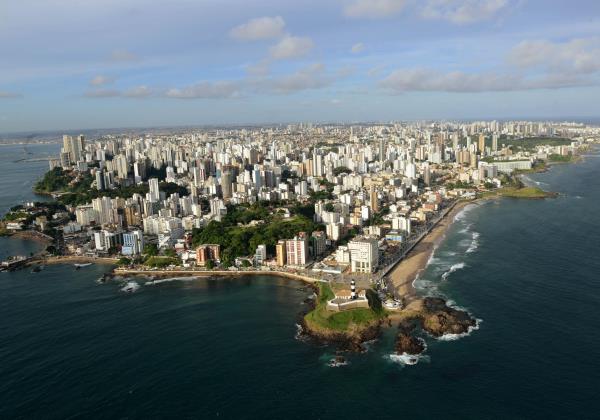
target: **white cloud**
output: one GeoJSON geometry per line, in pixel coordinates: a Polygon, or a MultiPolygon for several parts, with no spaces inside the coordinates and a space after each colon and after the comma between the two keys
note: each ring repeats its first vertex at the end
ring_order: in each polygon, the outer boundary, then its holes
{"type": "Polygon", "coordinates": [[[356,54],[361,52],[365,49],[365,45],[361,42],[354,44],[351,48],[351,53],[352,53],[356,54]]]}
{"type": "Polygon", "coordinates": [[[238,96],[239,92],[239,88],[238,84],[230,81],[223,81],[211,82],[205,81],[179,89],[178,88],[169,89],[165,94],[167,97],[184,99],[211,98],[229,98],[238,96]]]}
{"type": "Polygon", "coordinates": [[[384,65],[379,65],[371,68],[367,71],[367,75],[370,77],[376,77],[380,75],[385,69],[386,66],[384,65]]]}
{"type": "Polygon", "coordinates": [[[115,79],[114,77],[99,75],[96,76],[90,80],[89,84],[92,86],[102,86],[108,84],[113,83],[115,79]]]}
{"type": "Polygon", "coordinates": [[[315,45],[309,37],[299,37],[287,35],[275,45],[270,48],[270,56],[274,59],[287,59],[300,57],[309,53],[315,45]]]}
{"type": "Polygon", "coordinates": [[[98,89],[89,90],[83,94],[84,96],[90,98],[113,98],[117,97],[134,98],[144,98],[152,95],[154,91],[146,86],[142,85],[141,86],[133,87],[123,91],[116,89],[96,88],[98,89]]]}
{"type": "Polygon", "coordinates": [[[354,0],[344,8],[344,12],[345,16],[353,18],[385,18],[393,16],[403,10],[406,4],[406,0],[354,0]]]}
{"type": "Polygon", "coordinates": [[[268,75],[270,71],[270,64],[269,60],[261,60],[260,62],[253,64],[248,65],[245,67],[246,71],[249,75],[259,77],[263,77],[268,75]]]}
{"type": "Polygon", "coordinates": [[[490,73],[466,73],[457,71],[445,73],[429,69],[398,69],[379,82],[379,86],[394,93],[400,93],[414,91],[449,92],[474,92],[497,91],[509,91],[539,89],[551,89],[589,85],[591,81],[568,75],[549,75],[534,77],[525,77],[521,75],[517,75],[490,73]]]}
{"type": "Polygon", "coordinates": [[[3,98],[18,98],[22,97],[22,95],[18,93],[5,91],[0,91],[0,99],[3,98]]]}
{"type": "Polygon", "coordinates": [[[254,90],[259,93],[267,93],[288,94],[300,91],[324,88],[330,85],[334,82],[334,78],[326,73],[324,65],[320,63],[316,63],[292,73],[292,74],[260,80],[253,82],[254,90]]]}
{"type": "Polygon", "coordinates": [[[497,13],[508,5],[508,0],[428,0],[421,12],[423,17],[429,19],[437,19],[446,20],[456,24],[467,24],[490,19],[496,15],[497,13]]]}
{"type": "Polygon", "coordinates": [[[129,51],[123,49],[113,50],[110,56],[110,60],[112,61],[121,62],[127,62],[138,61],[139,57],[135,54],[129,51]]]}
{"type": "Polygon", "coordinates": [[[558,43],[554,43],[545,40],[533,41],[524,41],[517,45],[510,53],[508,57],[509,63],[522,68],[536,68],[551,72],[572,72],[584,74],[590,74],[600,71],[600,38],[588,38],[584,39],[574,39],[566,42],[558,43]]]}
{"type": "Polygon", "coordinates": [[[127,97],[136,98],[142,98],[147,97],[152,95],[153,91],[145,85],[141,85],[141,86],[134,87],[127,90],[123,92],[123,96],[127,97]]]}
{"type": "Polygon", "coordinates": [[[277,38],[283,35],[283,31],[285,26],[285,22],[281,16],[274,17],[263,17],[252,19],[245,23],[230,30],[230,36],[236,39],[249,41],[256,40],[277,38]]]}

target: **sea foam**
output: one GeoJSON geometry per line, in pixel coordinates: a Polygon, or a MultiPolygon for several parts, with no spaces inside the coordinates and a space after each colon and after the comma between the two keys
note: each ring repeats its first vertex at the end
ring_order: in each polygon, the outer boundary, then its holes
{"type": "Polygon", "coordinates": [[[463,262],[458,263],[454,264],[448,269],[448,270],[443,273],[441,277],[443,281],[444,280],[448,280],[447,279],[450,275],[451,274],[465,267],[467,265],[463,262]]]}
{"type": "Polygon", "coordinates": [[[145,286],[149,286],[158,285],[163,283],[167,283],[180,281],[189,282],[198,279],[198,277],[174,277],[172,278],[160,279],[148,281],[143,285],[145,286]]]}
{"type": "Polygon", "coordinates": [[[403,352],[402,354],[394,353],[383,356],[388,360],[393,363],[399,364],[403,366],[410,366],[415,365],[419,362],[430,362],[430,357],[422,353],[418,355],[413,355],[403,352]]]}
{"type": "Polygon", "coordinates": [[[466,253],[471,253],[478,249],[479,244],[479,240],[480,234],[477,232],[472,232],[472,237],[471,242],[467,250],[466,249],[466,253]]]}
{"type": "Polygon", "coordinates": [[[442,341],[454,341],[459,339],[465,337],[469,336],[472,332],[478,330],[480,327],[481,322],[484,320],[476,318],[476,325],[472,326],[469,327],[467,332],[459,334],[445,334],[439,337],[435,337],[437,340],[442,341]]]}

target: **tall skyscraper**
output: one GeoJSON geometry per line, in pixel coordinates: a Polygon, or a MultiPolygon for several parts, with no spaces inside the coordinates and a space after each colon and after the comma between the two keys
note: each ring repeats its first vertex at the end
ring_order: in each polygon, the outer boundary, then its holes
{"type": "Polygon", "coordinates": [[[232,190],[233,184],[232,186],[233,178],[232,174],[230,171],[226,171],[222,173],[221,178],[221,185],[222,195],[224,199],[227,199],[232,197],[232,190]]]}
{"type": "Polygon", "coordinates": [[[150,179],[149,180],[149,187],[150,201],[153,202],[158,202],[160,199],[159,183],[157,178],[152,178],[150,179]]]}
{"type": "Polygon", "coordinates": [[[482,156],[483,155],[485,154],[485,136],[482,132],[482,134],[479,134],[478,149],[482,156]]]}

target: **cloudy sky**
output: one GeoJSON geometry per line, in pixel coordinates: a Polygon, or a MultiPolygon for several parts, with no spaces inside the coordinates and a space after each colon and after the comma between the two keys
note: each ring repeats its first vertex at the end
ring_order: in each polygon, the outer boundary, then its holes
{"type": "Polygon", "coordinates": [[[58,129],[153,126],[191,124],[311,121],[350,121],[418,119],[600,116],[600,1],[592,0],[182,0],[10,0],[0,4],[0,132],[58,129]]]}

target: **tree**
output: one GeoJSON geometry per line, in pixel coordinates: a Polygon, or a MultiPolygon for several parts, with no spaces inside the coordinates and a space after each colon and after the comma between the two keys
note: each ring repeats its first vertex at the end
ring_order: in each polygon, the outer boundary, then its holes
{"type": "Polygon", "coordinates": [[[164,251],[165,256],[171,257],[173,258],[177,257],[177,254],[175,250],[171,248],[169,248],[164,251]]]}
{"type": "Polygon", "coordinates": [[[215,264],[213,260],[208,260],[205,265],[206,268],[209,269],[213,269],[215,266],[215,264]]]}
{"type": "Polygon", "coordinates": [[[144,248],[143,253],[150,257],[158,255],[158,249],[156,244],[146,244],[144,248]]]}
{"type": "Polygon", "coordinates": [[[352,173],[352,170],[344,166],[339,166],[341,167],[334,168],[334,170],[333,171],[336,176],[342,173],[348,173],[346,174],[352,173]]]}
{"type": "Polygon", "coordinates": [[[131,264],[131,260],[129,258],[125,257],[120,257],[116,264],[120,266],[130,265],[131,264]]]}
{"type": "Polygon", "coordinates": [[[46,247],[46,252],[52,255],[57,255],[58,251],[56,247],[52,245],[50,245],[46,247]]]}

